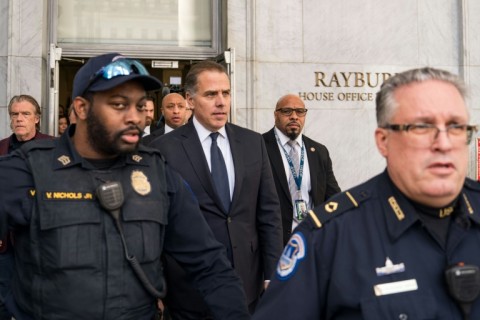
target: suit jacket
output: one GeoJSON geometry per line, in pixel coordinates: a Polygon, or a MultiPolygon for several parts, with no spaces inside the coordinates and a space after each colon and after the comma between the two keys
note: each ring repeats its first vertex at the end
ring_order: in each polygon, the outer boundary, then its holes
{"type": "MultiPolygon", "coordinates": [[[[325,201],[340,190],[332,169],[332,162],[329,156],[329,152],[325,146],[312,140],[304,135],[302,136],[307,156],[310,173],[311,188],[310,195],[313,201],[313,206],[317,206],[325,201]]],[[[280,151],[277,142],[273,127],[271,130],[263,134],[272,169],[276,187],[280,202],[282,215],[283,235],[283,240],[284,246],[288,241],[291,234],[293,215],[293,204],[288,184],[288,180],[280,151]]]]}
{"type": "Polygon", "coordinates": [[[165,122],[159,121],[157,125],[156,123],[152,122],[150,129],[151,130],[149,135],[142,137],[141,142],[144,145],[148,145],[154,140],[165,133],[165,122]]]}
{"type": "MultiPolygon", "coordinates": [[[[235,183],[230,210],[226,213],[216,192],[204,152],[193,122],[188,123],[153,141],[150,146],[159,149],[169,164],[179,172],[191,187],[199,202],[200,208],[217,239],[227,248],[231,248],[233,256],[234,268],[243,282],[248,304],[256,300],[262,292],[264,279],[270,279],[282,250],[281,219],[279,202],[264,142],[260,134],[232,124],[226,123],[226,131],[229,141],[235,168],[235,183]]],[[[176,289],[180,286],[179,279],[173,280],[181,271],[167,259],[166,269],[167,281],[173,283],[169,288],[170,303],[186,304],[180,308],[188,308],[192,301],[191,297],[174,298],[176,289]]]]}

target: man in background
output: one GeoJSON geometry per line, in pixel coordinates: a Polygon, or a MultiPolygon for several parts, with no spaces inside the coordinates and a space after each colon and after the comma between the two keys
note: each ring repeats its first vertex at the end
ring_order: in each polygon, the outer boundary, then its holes
{"type": "Polygon", "coordinates": [[[142,141],[143,145],[147,145],[156,138],[160,136],[170,132],[179,127],[185,124],[187,121],[186,117],[187,115],[186,102],[184,97],[177,93],[169,93],[163,98],[161,108],[162,120],[163,126],[158,126],[150,135],[145,137],[142,141]]]}
{"type": "MultiPolygon", "coordinates": [[[[10,120],[10,126],[13,132],[11,136],[0,141],[0,155],[6,155],[21,147],[25,143],[38,139],[52,139],[53,137],[39,132],[40,125],[41,109],[36,99],[29,95],[22,94],[12,97],[8,105],[8,109],[10,120]]],[[[5,297],[9,289],[14,266],[14,260],[12,246],[14,236],[11,232],[10,235],[0,238],[0,295],[5,297]]],[[[5,181],[2,183],[9,183],[5,181]]]]}
{"type": "Polygon", "coordinates": [[[154,114],[155,106],[153,97],[148,97],[146,98],[145,113],[146,119],[145,126],[143,134],[143,138],[151,134],[155,129],[155,127],[152,127],[154,123],[154,114]]]}
{"type": "Polygon", "coordinates": [[[2,140],[0,140],[0,154],[6,154],[11,152],[18,148],[25,143],[31,140],[38,139],[52,138],[50,135],[43,134],[39,131],[40,125],[41,109],[37,101],[31,95],[17,95],[12,98],[9,103],[8,108],[10,119],[10,126],[13,132],[9,137],[2,140]]]}
{"type": "Polygon", "coordinates": [[[303,219],[308,210],[322,203],[340,190],[334,174],[329,153],[326,147],[302,134],[305,123],[307,112],[303,100],[292,93],[279,98],[274,113],[275,127],[263,135],[268,153],[282,212],[283,238],[283,245],[287,243],[293,230],[303,219]]]}

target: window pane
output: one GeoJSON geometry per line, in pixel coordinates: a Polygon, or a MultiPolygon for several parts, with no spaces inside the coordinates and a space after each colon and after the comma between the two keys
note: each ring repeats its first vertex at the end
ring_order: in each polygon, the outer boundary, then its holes
{"type": "Polygon", "coordinates": [[[59,0],[58,5],[58,24],[57,37],[59,45],[76,43],[93,44],[131,44],[182,47],[212,47],[212,0],[76,0],[59,0]]]}

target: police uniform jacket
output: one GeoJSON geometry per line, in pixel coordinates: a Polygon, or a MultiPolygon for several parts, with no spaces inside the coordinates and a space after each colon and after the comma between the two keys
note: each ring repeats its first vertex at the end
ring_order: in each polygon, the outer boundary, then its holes
{"type": "MultiPolygon", "coordinates": [[[[395,188],[385,171],[384,173],[357,187],[333,197],[325,204],[315,208],[313,213],[296,229],[285,249],[277,267],[276,274],[259,305],[253,319],[379,319],[427,319],[458,320],[463,319],[460,309],[449,294],[445,279],[445,270],[452,265],[462,263],[480,266],[480,188],[477,182],[467,179],[459,196],[457,206],[451,217],[449,232],[445,245],[440,245],[422,224],[411,203],[395,188]]],[[[480,298],[472,304],[470,319],[480,319],[480,298]]]]}
{"type": "Polygon", "coordinates": [[[130,255],[134,255],[154,287],[160,291],[162,277],[160,257],[163,251],[168,252],[187,269],[218,319],[249,319],[244,294],[237,277],[229,266],[223,247],[215,239],[199,210],[197,201],[184,181],[167,167],[157,151],[142,147],[135,153],[122,156],[108,169],[97,169],[80,157],[72,145],[68,134],[64,134],[60,139],[28,143],[20,151],[0,159],[0,180],[5,182],[0,187],[0,235],[4,233],[6,224],[15,229],[16,241],[15,246],[16,272],[12,286],[15,303],[27,314],[37,319],[152,319],[155,312],[155,298],[149,295],[137,278],[126,260],[120,236],[108,211],[102,208],[95,194],[96,187],[107,181],[120,181],[123,188],[124,202],[121,211],[121,223],[130,255]]]}

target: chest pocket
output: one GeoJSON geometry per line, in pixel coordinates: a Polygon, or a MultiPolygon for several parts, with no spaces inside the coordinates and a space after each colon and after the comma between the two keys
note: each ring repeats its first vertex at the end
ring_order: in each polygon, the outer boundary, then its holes
{"type": "Polygon", "coordinates": [[[436,302],[432,295],[424,292],[422,293],[417,291],[413,292],[409,292],[389,295],[366,299],[361,302],[362,312],[364,319],[369,320],[383,320],[388,319],[411,320],[430,320],[437,319],[437,307],[436,302]]]}
{"type": "Polygon", "coordinates": [[[140,262],[145,263],[152,262],[159,259],[162,252],[165,230],[167,223],[167,213],[168,207],[166,201],[147,200],[135,199],[129,199],[122,210],[122,223],[126,241],[130,254],[135,256],[140,262]]]}
{"type": "Polygon", "coordinates": [[[40,234],[41,244],[39,242],[40,254],[45,266],[48,268],[93,267],[99,264],[101,253],[101,239],[102,233],[101,228],[102,214],[94,201],[44,201],[41,205],[39,217],[40,234]]]}

